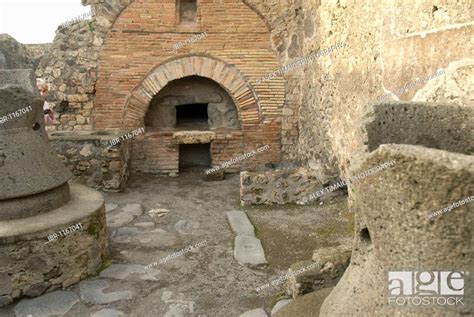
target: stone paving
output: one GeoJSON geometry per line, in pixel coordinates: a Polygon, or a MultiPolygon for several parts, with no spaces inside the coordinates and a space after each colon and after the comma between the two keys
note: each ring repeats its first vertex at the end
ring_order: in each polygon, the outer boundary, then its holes
{"type": "Polygon", "coordinates": [[[236,235],[234,242],[234,256],[237,262],[242,265],[245,265],[252,268],[256,268],[264,266],[268,263],[265,258],[264,250],[260,240],[256,237],[254,228],[247,216],[245,212],[236,210],[236,211],[227,212],[227,215],[230,226],[236,235]]]}
{"type": "MultiPolygon", "coordinates": [[[[276,296],[280,298],[283,287],[274,290],[273,295],[265,298],[258,297],[255,289],[275,277],[285,273],[289,263],[310,259],[313,249],[327,244],[327,240],[318,238],[310,228],[323,225],[336,226],[346,226],[347,220],[341,213],[347,213],[345,198],[328,205],[247,208],[245,213],[239,211],[239,175],[228,175],[226,180],[218,182],[204,182],[196,174],[182,174],[179,178],[161,178],[141,175],[132,177],[130,186],[124,193],[105,193],[110,256],[99,276],[92,277],[64,290],[60,290],[32,299],[25,299],[0,309],[0,316],[92,316],[96,317],[127,316],[162,316],[166,317],[193,316],[197,317],[238,316],[248,311],[255,311],[244,316],[269,316],[276,296]],[[228,215],[233,215],[232,228],[248,237],[261,241],[268,261],[268,266],[253,269],[238,263],[234,257],[233,246],[235,235],[228,221],[228,215]],[[282,253],[277,252],[273,245],[277,240],[282,253]],[[187,248],[203,241],[207,243],[200,247],[187,248]],[[293,239],[280,239],[291,234],[293,239]],[[166,263],[159,262],[168,256],[166,263]]],[[[350,241],[351,232],[337,233],[330,237],[331,242],[350,241]]]]}

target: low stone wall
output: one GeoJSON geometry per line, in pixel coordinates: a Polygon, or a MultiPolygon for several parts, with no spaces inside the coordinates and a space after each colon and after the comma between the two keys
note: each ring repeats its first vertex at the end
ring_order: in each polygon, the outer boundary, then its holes
{"type": "Polygon", "coordinates": [[[66,165],[73,175],[73,182],[86,185],[98,189],[115,192],[124,190],[128,181],[129,172],[130,148],[130,140],[125,140],[110,148],[110,141],[124,134],[126,132],[103,132],[84,133],[74,132],[54,132],[50,134],[50,140],[51,146],[55,149],[63,163],[66,165]]]}
{"type": "Polygon", "coordinates": [[[14,300],[23,297],[34,297],[72,285],[89,276],[96,274],[107,256],[107,240],[104,201],[100,193],[80,185],[71,185],[71,200],[65,205],[47,213],[27,218],[4,221],[0,221],[0,251],[2,255],[0,261],[0,307],[9,304],[14,300]],[[65,229],[80,224],[80,229],[72,232],[65,229]],[[49,241],[48,237],[58,232],[58,240],[49,241]],[[65,232],[64,236],[59,236],[61,231],[65,232]]]}
{"type": "MultiPolygon", "coordinates": [[[[332,180],[323,177],[319,171],[315,170],[310,171],[305,168],[289,168],[291,169],[273,170],[260,172],[244,171],[240,173],[240,195],[241,205],[245,206],[255,204],[284,204],[305,201],[308,196],[313,193],[332,183],[332,180]]],[[[327,194],[325,198],[342,193],[340,191],[327,194]]]]}

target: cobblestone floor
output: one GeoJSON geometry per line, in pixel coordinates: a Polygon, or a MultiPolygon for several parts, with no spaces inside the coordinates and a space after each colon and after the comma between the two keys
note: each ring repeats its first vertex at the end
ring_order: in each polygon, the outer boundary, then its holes
{"type": "Polygon", "coordinates": [[[203,182],[197,174],[191,172],[176,178],[166,178],[138,175],[132,176],[129,188],[123,193],[106,193],[110,259],[108,266],[99,276],[88,279],[65,290],[54,292],[35,299],[25,299],[0,309],[0,316],[122,316],[208,316],[238,316],[246,311],[261,308],[269,309],[276,296],[283,291],[283,287],[273,289],[271,294],[265,298],[258,297],[255,288],[284,273],[289,265],[298,261],[310,259],[315,248],[351,241],[350,219],[344,197],[336,197],[322,205],[257,207],[243,208],[239,207],[239,175],[228,175],[226,180],[217,182],[203,182]],[[256,270],[238,265],[233,256],[233,234],[227,222],[226,211],[244,210],[255,227],[257,236],[262,242],[269,265],[265,268],[256,270]],[[167,256],[196,244],[200,245],[174,258],[167,256]],[[159,260],[167,257],[166,262],[159,260]]]}

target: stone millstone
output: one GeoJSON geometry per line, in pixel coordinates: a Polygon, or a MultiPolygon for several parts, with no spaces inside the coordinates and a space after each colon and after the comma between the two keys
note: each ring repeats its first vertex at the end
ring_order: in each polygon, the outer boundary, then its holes
{"type": "Polygon", "coordinates": [[[293,301],[292,299],[284,299],[286,300],[282,300],[278,301],[272,309],[271,314],[271,316],[273,316],[281,309],[285,306],[293,301]]]}
{"type": "MultiPolygon", "coordinates": [[[[105,225],[105,211],[103,197],[97,192],[82,186],[68,184],[70,174],[50,146],[44,130],[43,103],[38,97],[32,71],[16,72],[10,71],[10,75],[19,77],[14,82],[5,84],[4,77],[0,77],[0,171],[2,175],[0,179],[0,252],[2,256],[0,264],[0,283],[0,307],[22,296],[36,296],[45,292],[72,285],[80,280],[97,272],[107,254],[107,235],[105,225]],[[20,256],[10,250],[22,250],[20,256]],[[69,237],[58,236],[63,232],[69,237]]],[[[78,299],[73,293],[63,292],[55,292],[44,296],[40,299],[22,302],[18,305],[16,315],[21,316],[26,314],[38,316],[61,315],[66,314],[78,299]]]]}
{"type": "MultiPolygon", "coordinates": [[[[42,137],[32,129],[28,126],[13,130],[3,130],[4,126],[0,124],[0,171],[2,175],[0,182],[0,200],[8,199],[38,194],[65,184],[69,180],[70,175],[54,151],[42,137]]],[[[0,90],[0,103],[5,95],[4,91],[0,90]]]]}
{"type": "Polygon", "coordinates": [[[31,85],[32,78],[33,72],[29,69],[14,69],[10,70],[0,70],[0,88],[15,87],[22,87],[32,93],[37,93],[35,86],[31,85]]]}
{"type": "Polygon", "coordinates": [[[32,55],[29,51],[26,45],[20,43],[11,36],[5,33],[0,35],[0,69],[9,69],[7,70],[16,69],[31,69],[36,68],[35,65],[36,64],[32,55]]]}
{"type": "MultiPolygon", "coordinates": [[[[348,316],[356,312],[369,312],[374,316],[393,316],[397,315],[422,317],[435,316],[472,316],[474,312],[474,298],[471,294],[463,296],[463,305],[438,305],[438,301],[430,301],[425,304],[425,297],[421,306],[407,300],[403,306],[390,303],[389,300],[407,299],[402,295],[388,293],[388,285],[397,279],[402,280],[405,287],[416,278],[415,272],[429,272],[434,280],[449,283],[450,279],[434,272],[441,270],[456,272],[464,281],[465,291],[472,290],[473,282],[471,276],[462,272],[472,272],[474,255],[471,237],[474,212],[474,207],[472,203],[459,206],[454,212],[430,218],[431,213],[461,199],[474,195],[474,156],[414,145],[400,144],[382,144],[377,149],[362,157],[353,172],[356,175],[389,161],[396,160],[396,164],[380,172],[374,177],[368,177],[352,184],[355,190],[352,199],[352,207],[356,215],[356,232],[351,261],[341,280],[324,302],[320,311],[321,316],[348,316]],[[399,271],[407,272],[408,276],[398,277],[399,271]],[[397,272],[391,278],[389,272],[397,272]]],[[[428,289],[439,289],[438,284],[431,281],[423,285],[428,289]]],[[[416,292],[412,299],[423,297],[422,292],[416,292]]],[[[454,144],[446,141],[446,147],[454,144]]]]}
{"type": "Polygon", "coordinates": [[[59,207],[69,201],[69,190],[67,183],[71,176],[45,138],[37,131],[32,128],[34,124],[39,122],[40,130],[43,125],[42,103],[37,94],[31,91],[34,86],[30,73],[25,72],[21,75],[25,77],[21,87],[9,86],[0,86],[0,171],[2,175],[0,179],[0,220],[6,220],[27,217],[59,207]],[[26,197],[41,193],[45,195],[37,197],[26,197]],[[52,194],[45,194],[48,191],[56,191],[52,194]],[[22,198],[16,202],[11,200],[22,198]],[[14,116],[9,114],[17,112],[14,116]],[[25,110],[19,112],[20,108],[25,110]]]}

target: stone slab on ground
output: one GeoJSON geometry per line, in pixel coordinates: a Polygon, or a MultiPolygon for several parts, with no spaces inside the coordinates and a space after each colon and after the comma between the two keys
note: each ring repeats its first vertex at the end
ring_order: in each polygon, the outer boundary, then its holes
{"type": "Polygon", "coordinates": [[[160,229],[156,229],[149,231],[141,231],[136,228],[130,227],[132,228],[127,227],[123,228],[120,228],[112,238],[113,242],[124,244],[129,244],[129,246],[142,247],[162,249],[166,249],[175,247],[180,244],[181,240],[178,233],[172,232],[163,232],[164,230],[160,229]],[[132,229],[136,229],[135,231],[132,229]]]}
{"type": "Polygon", "coordinates": [[[259,308],[257,309],[251,310],[244,313],[239,316],[240,317],[269,317],[263,308],[259,308]]]}
{"type": "Polygon", "coordinates": [[[259,239],[251,236],[245,235],[238,235],[235,237],[234,248],[234,256],[239,264],[251,267],[260,267],[269,263],[266,260],[263,247],[259,239]]]}
{"type": "Polygon", "coordinates": [[[113,211],[118,208],[118,204],[110,203],[106,204],[105,205],[105,209],[107,213],[113,211]]]}
{"type": "Polygon", "coordinates": [[[252,224],[249,220],[245,212],[234,210],[236,211],[231,211],[227,212],[227,217],[230,225],[232,229],[236,235],[246,235],[255,236],[255,232],[254,228],[252,224]]]}
{"type": "Polygon", "coordinates": [[[123,227],[118,229],[114,232],[113,237],[127,237],[140,235],[144,235],[158,233],[166,233],[166,231],[160,228],[151,230],[144,230],[147,229],[139,226],[137,227],[139,228],[133,227],[123,227]]]}
{"type": "Polygon", "coordinates": [[[89,281],[82,281],[79,285],[80,291],[80,295],[81,299],[90,304],[106,304],[111,303],[117,301],[131,299],[133,294],[129,291],[122,291],[106,293],[103,293],[103,290],[109,287],[109,283],[105,280],[91,280],[89,281]]]}
{"type": "Polygon", "coordinates": [[[154,222],[139,222],[134,224],[136,227],[147,228],[152,228],[156,225],[155,224],[154,222]]]}
{"type": "Polygon", "coordinates": [[[130,203],[132,204],[128,204],[122,207],[121,209],[125,212],[133,214],[138,217],[138,216],[142,215],[144,211],[144,207],[140,204],[136,203],[130,203]]]}
{"type": "Polygon", "coordinates": [[[112,228],[116,228],[121,227],[133,221],[134,219],[143,214],[144,209],[142,205],[133,203],[134,204],[128,204],[120,208],[116,208],[110,211],[107,215],[107,226],[112,228]]]}
{"type": "Polygon", "coordinates": [[[57,291],[32,299],[26,299],[22,300],[16,305],[15,310],[15,315],[18,317],[27,317],[28,315],[35,316],[41,316],[60,315],[65,314],[79,301],[79,297],[75,293],[68,291],[57,291]]]}
{"type": "Polygon", "coordinates": [[[96,312],[90,316],[93,317],[119,317],[124,316],[124,313],[115,309],[107,308],[96,312]]]}
{"type": "Polygon", "coordinates": [[[135,264],[112,264],[112,265],[100,273],[100,277],[107,278],[117,279],[122,280],[141,280],[158,281],[158,279],[154,276],[160,272],[152,269],[146,270],[144,266],[135,264]]]}
{"type": "Polygon", "coordinates": [[[115,214],[111,214],[109,213],[107,217],[107,227],[113,228],[117,228],[125,225],[133,221],[136,218],[131,214],[123,212],[120,212],[115,214]]]}
{"type": "Polygon", "coordinates": [[[165,316],[169,317],[176,316],[192,316],[195,311],[195,301],[185,300],[185,296],[183,293],[175,294],[170,291],[164,291],[161,298],[163,302],[169,305],[165,316]]]}
{"type": "Polygon", "coordinates": [[[281,309],[285,306],[293,301],[292,299],[285,299],[277,302],[272,309],[271,314],[271,316],[273,316],[281,309]]]}
{"type": "Polygon", "coordinates": [[[199,222],[187,220],[188,219],[182,219],[184,220],[179,220],[174,226],[174,227],[179,233],[184,234],[188,234],[192,232],[194,230],[199,229],[200,225],[199,222]]]}

